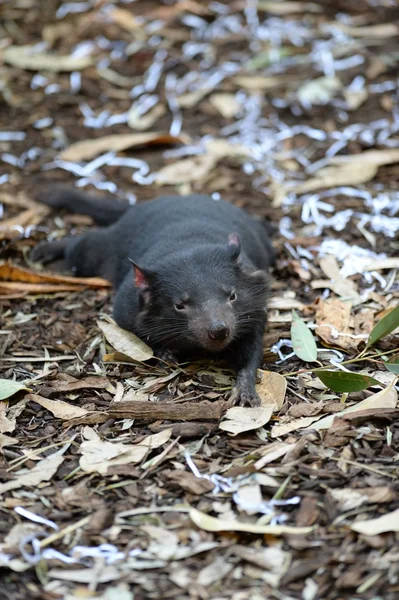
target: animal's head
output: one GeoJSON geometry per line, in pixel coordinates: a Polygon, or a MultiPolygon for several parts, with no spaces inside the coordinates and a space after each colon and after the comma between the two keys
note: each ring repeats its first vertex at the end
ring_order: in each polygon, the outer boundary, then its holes
{"type": "Polygon", "coordinates": [[[235,233],[229,235],[226,244],[198,246],[182,254],[167,257],[163,263],[155,270],[134,265],[135,277],[135,284],[140,294],[139,330],[142,336],[147,337],[155,344],[168,347],[200,348],[213,352],[222,351],[236,338],[253,329],[257,323],[263,323],[265,319],[267,288],[267,277],[265,271],[257,271],[246,266],[241,257],[239,236],[235,233]]]}

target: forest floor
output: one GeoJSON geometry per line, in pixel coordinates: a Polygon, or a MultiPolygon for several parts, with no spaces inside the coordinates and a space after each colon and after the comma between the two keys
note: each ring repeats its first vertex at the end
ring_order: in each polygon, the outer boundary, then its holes
{"type": "Polygon", "coordinates": [[[294,2],[263,0],[157,2],[142,0],[60,2],[6,0],[1,13],[0,200],[3,211],[0,233],[0,401],[0,599],[136,599],[331,600],[354,598],[396,600],[399,596],[399,428],[396,377],[399,359],[386,366],[399,347],[397,331],[387,331],[365,350],[370,331],[399,304],[399,186],[398,35],[399,7],[389,0],[294,2]],[[106,282],[69,280],[61,265],[51,265],[52,278],[29,260],[30,251],[40,240],[86,230],[93,224],[86,216],[53,213],[33,200],[38,189],[58,182],[141,202],[161,194],[200,192],[224,198],[275,224],[277,260],[272,277],[265,359],[260,376],[261,411],[245,408],[225,416],[233,375],[220,364],[168,365],[139,354],[142,350],[133,344],[120,355],[121,335],[107,319],[112,313],[112,293],[106,282]],[[349,393],[347,371],[363,376],[366,389],[349,393]],[[303,320],[295,324],[305,351],[291,342],[291,325],[297,314],[303,320]],[[314,369],[321,367],[337,373],[325,387],[314,369]]]}

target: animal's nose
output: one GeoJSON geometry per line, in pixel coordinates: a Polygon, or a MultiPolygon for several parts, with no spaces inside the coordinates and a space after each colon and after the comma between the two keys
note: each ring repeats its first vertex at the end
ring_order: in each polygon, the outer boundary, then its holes
{"type": "Polygon", "coordinates": [[[228,329],[227,325],[223,322],[213,325],[208,331],[208,335],[211,340],[218,341],[224,341],[228,336],[230,332],[229,327],[228,329]]]}

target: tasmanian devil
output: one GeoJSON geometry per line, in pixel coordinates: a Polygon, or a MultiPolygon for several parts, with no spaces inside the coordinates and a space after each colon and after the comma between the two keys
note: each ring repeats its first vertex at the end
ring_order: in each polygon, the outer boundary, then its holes
{"type": "Polygon", "coordinates": [[[59,189],[40,195],[38,199],[49,206],[91,216],[102,227],[79,236],[42,244],[33,250],[33,260],[45,263],[64,257],[69,268],[78,276],[100,276],[111,281],[117,291],[114,306],[114,319],[123,328],[133,332],[146,341],[159,356],[166,356],[165,351],[182,360],[198,357],[217,356],[225,360],[238,371],[233,396],[241,405],[259,406],[260,400],[255,390],[256,372],[262,361],[263,351],[262,339],[267,319],[266,302],[268,292],[267,271],[275,256],[268,235],[268,226],[250,216],[243,210],[222,200],[216,201],[206,195],[167,196],[133,206],[110,199],[92,198],[74,190],[59,189]]]}

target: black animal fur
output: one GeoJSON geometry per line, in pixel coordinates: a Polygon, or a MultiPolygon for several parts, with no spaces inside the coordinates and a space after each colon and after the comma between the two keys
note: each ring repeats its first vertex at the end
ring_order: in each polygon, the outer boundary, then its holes
{"type": "Polygon", "coordinates": [[[215,201],[205,195],[167,196],[133,206],[113,200],[92,198],[74,190],[61,190],[38,197],[41,202],[53,207],[91,216],[97,223],[107,226],[79,236],[40,245],[33,252],[33,260],[47,262],[64,256],[69,268],[78,276],[101,276],[111,281],[116,290],[114,317],[120,326],[135,333],[152,346],[158,354],[171,351],[182,360],[203,356],[219,356],[237,369],[237,383],[233,394],[241,404],[259,405],[259,398],[255,391],[256,370],[261,363],[263,350],[262,339],[266,323],[267,269],[275,258],[265,225],[251,217],[241,209],[223,201],[215,201]]]}

